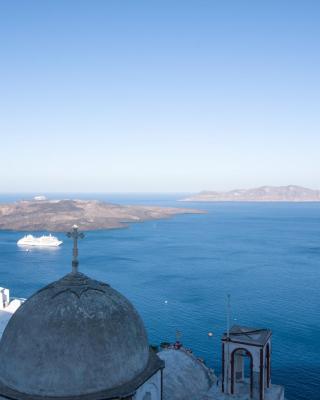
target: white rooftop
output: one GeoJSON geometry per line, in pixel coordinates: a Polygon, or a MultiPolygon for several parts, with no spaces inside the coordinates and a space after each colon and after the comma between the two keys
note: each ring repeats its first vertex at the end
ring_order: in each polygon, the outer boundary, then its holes
{"type": "MultiPolygon", "coordinates": [[[[195,356],[182,347],[179,351],[172,348],[158,352],[159,357],[165,361],[165,367],[163,373],[164,391],[163,396],[164,400],[251,400],[249,393],[249,382],[244,382],[238,393],[234,395],[230,395],[222,393],[221,386],[221,380],[216,377],[213,372],[195,356]]],[[[284,400],[284,390],[283,386],[277,385],[273,385],[265,391],[265,400],[284,400]]]]}
{"type": "MultiPolygon", "coordinates": [[[[240,393],[234,395],[230,395],[222,393],[220,383],[219,386],[215,385],[212,386],[206,395],[202,400],[252,400],[249,394],[249,384],[244,384],[242,390],[240,390],[240,393]]],[[[279,385],[274,385],[274,383],[271,387],[265,390],[265,400],[284,400],[284,387],[279,385]]]]}
{"type": "Polygon", "coordinates": [[[202,400],[205,395],[213,383],[215,378],[213,372],[192,354],[182,347],[180,350],[170,349],[160,351],[158,354],[161,359],[165,361],[165,367],[163,373],[164,388],[163,396],[164,400],[202,400]]]}

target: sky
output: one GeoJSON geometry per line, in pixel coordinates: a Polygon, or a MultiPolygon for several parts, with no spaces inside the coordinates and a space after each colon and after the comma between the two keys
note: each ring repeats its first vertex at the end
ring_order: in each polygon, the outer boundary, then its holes
{"type": "Polygon", "coordinates": [[[320,1],[245,1],[190,1],[54,0],[0,0],[0,192],[196,192],[202,190],[224,190],[259,186],[296,184],[320,189],[320,1]]]}

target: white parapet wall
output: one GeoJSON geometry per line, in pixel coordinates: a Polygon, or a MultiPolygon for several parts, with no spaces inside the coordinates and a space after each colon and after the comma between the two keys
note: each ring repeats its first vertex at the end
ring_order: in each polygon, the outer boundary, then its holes
{"type": "Polygon", "coordinates": [[[9,289],[4,288],[0,286],[0,338],[1,338],[7,324],[11,317],[24,301],[26,299],[12,299],[10,302],[10,294],[9,289]]]}
{"type": "Polygon", "coordinates": [[[6,308],[9,305],[10,301],[10,294],[9,289],[1,287],[0,288],[0,310],[2,310],[6,308]]]}

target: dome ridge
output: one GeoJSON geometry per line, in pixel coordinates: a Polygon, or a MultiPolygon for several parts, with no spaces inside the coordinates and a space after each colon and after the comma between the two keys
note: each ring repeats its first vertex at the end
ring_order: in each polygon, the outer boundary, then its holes
{"type": "Polygon", "coordinates": [[[60,279],[48,285],[41,289],[36,293],[39,293],[48,290],[52,291],[51,299],[59,295],[67,292],[71,293],[75,295],[79,298],[85,293],[91,290],[103,293],[107,295],[107,288],[111,287],[106,283],[95,280],[82,273],[78,272],[75,273],[71,272],[60,279]]]}

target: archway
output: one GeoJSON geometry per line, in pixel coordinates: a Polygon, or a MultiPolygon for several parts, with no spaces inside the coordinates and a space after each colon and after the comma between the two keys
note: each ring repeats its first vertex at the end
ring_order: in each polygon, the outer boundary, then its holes
{"type": "Polygon", "coordinates": [[[247,349],[241,348],[236,348],[231,354],[231,394],[235,394],[235,386],[236,382],[244,382],[246,378],[245,373],[245,358],[249,359],[249,377],[250,385],[249,383],[250,391],[250,396],[252,399],[253,393],[253,358],[251,353],[247,349]]]}

